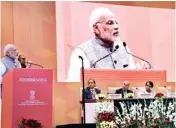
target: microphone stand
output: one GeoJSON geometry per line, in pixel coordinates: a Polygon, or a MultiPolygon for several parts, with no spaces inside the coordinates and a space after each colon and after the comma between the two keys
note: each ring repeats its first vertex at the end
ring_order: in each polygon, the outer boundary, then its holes
{"type": "Polygon", "coordinates": [[[123,46],[124,46],[127,53],[143,61],[147,63],[148,63],[149,67],[149,69],[153,69],[152,68],[151,64],[147,61],[139,57],[128,52],[127,47],[126,49],[126,44],[127,43],[123,42],[123,46]]]}
{"type": "Polygon", "coordinates": [[[83,106],[82,104],[83,110],[83,124],[85,124],[86,117],[85,114],[86,116],[85,109],[85,91],[84,93],[85,88],[84,75],[84,60],[82,56],[79,56],[80,60],[81,58],[82,64],[81,72],[82,74],[82,102],[83,106]]]}
{"type": "Polygon", "coordinates": [[[28,64],[30,64],[30,68],[29,66],[30,69],[31,65],[33,65],[37,66],[41,68],[45,68],[41,65],[29,62],[25,62],[28,64]]]}

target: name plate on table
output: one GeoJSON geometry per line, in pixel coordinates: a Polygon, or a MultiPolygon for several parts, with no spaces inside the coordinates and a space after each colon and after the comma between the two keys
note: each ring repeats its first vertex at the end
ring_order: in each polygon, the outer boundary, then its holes
{"type": "Polygon", "coordinates": [[[121,99],[122,98],[122,94],[108,94],[108,99],[121,99]]]}
{"type": "Polygon", "coordinates": [[[153,98],[154,97],[153,94],[149,94],[143,93],[144,94],[140,94],[140,98],[153,98]]]}

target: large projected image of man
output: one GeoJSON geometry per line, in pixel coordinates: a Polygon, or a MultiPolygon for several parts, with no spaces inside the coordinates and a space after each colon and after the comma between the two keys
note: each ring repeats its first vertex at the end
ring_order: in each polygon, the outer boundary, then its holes
{"type": "MultiPolygon", "coordinates": [[[[134,69],[135,65],[132,56],[127,53],[123,44],[124,43],[120,41],[119,32],[119,26],[118,21],[115,15],[108,8],[100,7],[95,9],[94,9],[90,17],[90,21],[89,21],[91,29],[94,35],[94,38],[89,40],[88,41],[83,43],[76,48],[74,50],[71,56],[70,62],[70,66],[68,72],[68,81],[80,81],[80,77],[81,59],[79,59],[79,56],[82,56],[84,60],[84,67],[86,68],[90,68],[111,69],[134,69]]],[[[84,35],[84,29],[83,31],[82,35],[83,33],[84,35]]],[[[128,48],[126,49],[130,52],[128,48]]]]}

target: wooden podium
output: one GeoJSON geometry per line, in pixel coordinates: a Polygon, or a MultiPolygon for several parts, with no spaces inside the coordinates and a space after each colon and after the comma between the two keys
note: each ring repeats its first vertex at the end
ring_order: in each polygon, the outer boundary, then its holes
{"type": "Polygon", "coordinates": [[[1,123],[2,128],[17,128],[17,127],[18,122],[23,118],[21,117],[28,119],[34,119],[40,121],[45,128],[51,128],[52,126],[52,95],[53,97],[52,91],[53,77],[53,73],[52,69],[14,69],[10,71],[3,77],[2,96],[2,125],[1,123]]]}

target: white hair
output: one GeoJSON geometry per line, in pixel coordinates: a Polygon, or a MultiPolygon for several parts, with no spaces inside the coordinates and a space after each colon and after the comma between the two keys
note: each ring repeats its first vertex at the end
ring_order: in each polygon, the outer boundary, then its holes
{"type": "Polygon", "coordinates": [[[93,25],[94,25],[98,22],[101,17],[103,17],[110,16],[115,17],[115,14],[111,12],[108,8],[102,7],[97,7],[99,8],[95,8],[91,14],[89,22],[89,26],[91,27],[92,33],[93,31],[93,25]]]}
{"type": "Polygon", "coordinates": [[[130,82],[126,80],[127,81],[124,81],[125,86],[126,84],[130,84],[130,82]]]}
{"type": "Polygon", "coordinates": [[[16,46],[12,44],[7,44],[4,48],[4,55],[7,55],[7,53],[10,49],[15,48],[16,48],[16,46]]]}

